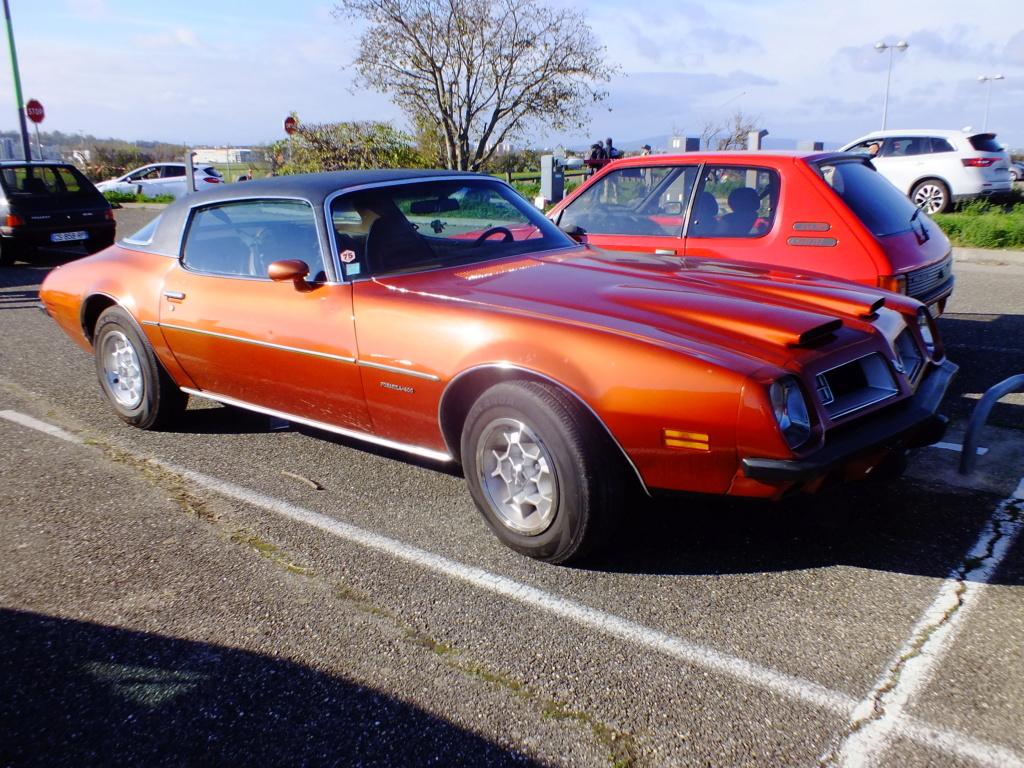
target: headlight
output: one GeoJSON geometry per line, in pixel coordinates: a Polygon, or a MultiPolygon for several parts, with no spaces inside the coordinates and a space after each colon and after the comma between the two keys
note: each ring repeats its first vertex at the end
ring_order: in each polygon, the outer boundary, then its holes
{"type": "Polygon", "coordinates": [[[930,357],[934,358],[936,354],[936,345],[935,336],[932,327],[932,321],[926,309],[922,307],[917,311],[918,324],[923,341],[930,357]]]}
{"type": "Polygon", "coordinates": [[[810,435],[811,429],[809,414],[806,402],[797,381],[792,377],[784,377],[771,384],[770,395],[775,418],[789,446],[795,448],[806,442],[810,435]]]}

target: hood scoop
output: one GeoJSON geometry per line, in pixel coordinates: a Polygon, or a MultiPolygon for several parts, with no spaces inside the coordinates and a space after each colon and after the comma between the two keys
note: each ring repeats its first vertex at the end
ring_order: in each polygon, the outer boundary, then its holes
{"type": "MultiPolygon", "coordinates": [[[[838,332],[844,325],[840,318],[804,309],[760,303],[751,300],[751,296],[732,296],[719,294],[683,292],[629,285],[617,287],[609,298],[616,302],[659,316],[670,317],[674,321],[701,327],[727,336],[747,338],[756,342],[792,347],[800,347],[814,344],[838,332]]],[[[659,325],[652,320],[651,325],[659,325]]]]}

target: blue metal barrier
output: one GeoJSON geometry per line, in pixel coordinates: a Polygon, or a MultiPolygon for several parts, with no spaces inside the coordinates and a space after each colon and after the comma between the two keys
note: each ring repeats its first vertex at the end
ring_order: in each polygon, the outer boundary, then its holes
{"type": "Polygon", "coordinates": [[[1014,392],[1024,391],[1024,374],[1017,374],[988,389],[977,404],[970,418],[964,439],[960,460],[959,473],[964,475],[969,474],[973,471],[976,460],[979,434],[986,421],[990,411],[997,401],[1007,394],[1014,392]]]}

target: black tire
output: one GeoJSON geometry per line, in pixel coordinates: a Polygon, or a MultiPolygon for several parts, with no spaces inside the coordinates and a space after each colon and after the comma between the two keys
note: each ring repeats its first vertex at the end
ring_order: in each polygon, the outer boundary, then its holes
{"type": "Polygon", "coordinates": [[[528,557],[556,564],[579,560],[598,549],[612,533],[619,500],[626,490],[620,461],[604,431],[587,427],[593,420],[567,395],[554,387],[533,382],[517,381],[498,384],[485,391],[470,410],[464,426],[461,444],[463,465],[470,492],[484,520],[499,539],[510,548],[528,557]]]}
{"type": "Polygon", "coordinates": [[[8,267],[13,266],[14,262],[20,258],[22,254],[22,249],[11,240],[0,240],[0,267],[8,267]]]}
{"type": "Polygon", "coordinates": [[[91,238],[85,241],[84,246],[85,249],[88,254],[94,254],[108,247],[114,243],[115,238],[111,237],[98,240],[91,238]]]}
{"type": "Polygon", "coordinates": [[[923,209],[928,215],[947,212],[951,207],[951,198],[948,186],[944,183],[936,179],[928,179],[917,183],[913,188],[910,198],[914,205],[923,209]]]}
{"type": "Polygon", "coordinates": [[[100,385],[118,416],[128,424],[143,429],[157,429],[166,426],[183,412],[189,397],[179,389],[157,358],[151,346],[141,333],[128,313],[119,307],[110,307],[99,316],[94,335],[94,357],[100,385]]]}

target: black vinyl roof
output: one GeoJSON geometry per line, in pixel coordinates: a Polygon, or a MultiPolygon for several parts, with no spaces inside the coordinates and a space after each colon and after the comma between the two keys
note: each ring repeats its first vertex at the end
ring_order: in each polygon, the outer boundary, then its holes
{"type": "Polygon", "coordinates": [[[134,248],[172,255],[178,252],[191,209],[214,203],[269,198],[308,200],[321,217],[326,199],[338,192],[362,186],[438,178],[469,177],[497,180],[490,176],[476,173],[444,170],[400,169],[369,169],[280,176],[227,184],[203,185],[200,191],[180,197],[169,205],[161,216],[152,240],[148,245],[132,244],[134,248]]]}

